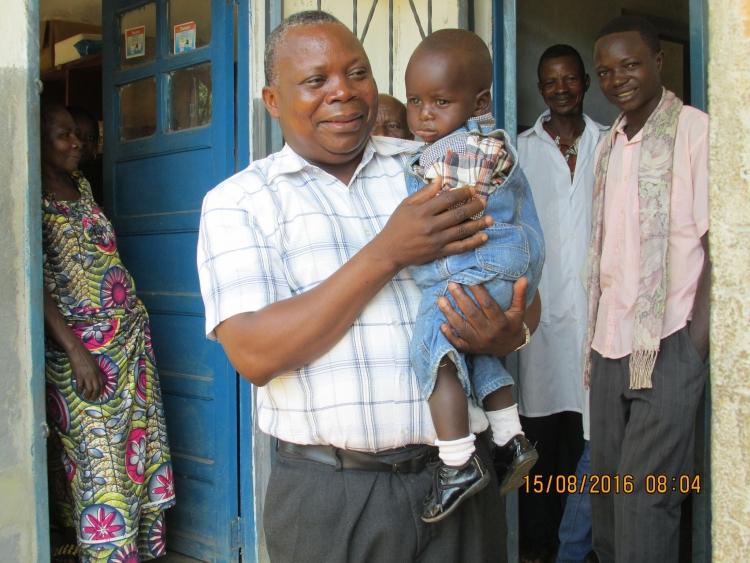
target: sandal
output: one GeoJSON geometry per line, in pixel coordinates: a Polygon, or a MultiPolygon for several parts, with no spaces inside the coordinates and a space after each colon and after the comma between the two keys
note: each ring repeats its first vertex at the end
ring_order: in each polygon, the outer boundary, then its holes
{"type": "Polygon", "coordinates": [[[66,544],[59,547],[52,556],[52,563],[79,563],[79,549],[77,544],[66,544]]]}

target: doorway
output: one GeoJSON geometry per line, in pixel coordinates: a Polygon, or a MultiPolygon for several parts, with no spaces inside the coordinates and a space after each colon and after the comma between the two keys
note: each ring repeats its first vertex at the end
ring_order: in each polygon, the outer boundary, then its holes
{"type": "Polygon", "coordinates": [[[239,562],[240,541],[238,412],[237,376],[219,344],[206,339],[204,313],[195,262],[201,202],[206,192],[235,172],[235,52],[236,6],[221,0],[87,0],[71,4],[57,0],[40,1],[42,75],[47,95],[66,105],[83,106],[102,124],[103,142],[98,157],[104,188],[96,197],[116,231],[120,256],[136,282],[138,295],[148,309],[171,450],[177,505],[165,512],[168,549],[201,562],[239,562]],[[63,58],[60,45],[64,42],[75,48],[63,58]]]}
{"type": "MultiPolygon", "coordinates": [[[[518,94],[516,99],[518,132],[522,132],[534,126],[538,118],[547,108],[537,90],[537,63],[545,49],[556,44],[566,44],[578,49],[591,80],[591,86],[585,98],[584,112],[598,123],[610,126],[618,116],[618,110],[608,103],[600,91],[592,59],[593,48],[597,32],[608,22],[619,15],[639,15],[649,20],[657,29],[665,56],[661,82],[687,104],[706,111],[707,9],[705,0],[674,0],[658,3],[639,0],[580,0],[566,4],[548,0],[517,3],[516,83],[518,94]]],[[[708,383],[698,412],[696,426],[696,472],[702,475],[702,487],[699,494],[694,493],[683,503],[679,562],[711,562],[710,521],[710,392],[708,383]]]]}

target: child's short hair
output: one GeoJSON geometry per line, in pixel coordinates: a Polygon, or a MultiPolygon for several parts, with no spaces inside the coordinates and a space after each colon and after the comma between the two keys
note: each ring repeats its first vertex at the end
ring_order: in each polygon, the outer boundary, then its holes
{"type": "Polygon", "coordinates": [[[441,29],[427,36],[419,45],[415,54],[420,51],[425,53],[438,54],[448,57],[461,57],[463,63],[471,66],[473,72],[477,78],[478,85],[483,89],[488,89],[492,86],[493,72],[493,64],[491,55],[487,46],[481,38],[471,31],[460,29],[441,29]]]}
{"type": "Polygon", "coordinates": [[[600,31],[596,39],[597,41],[601,38],[612,34],[633,31],[638,32],[642,39],[653,55],[658,54],[661,50],[659,37],[656,29],[653,24],[643,17],[634,15],[626,15],[615,18],[603,27],[600,31]]]}

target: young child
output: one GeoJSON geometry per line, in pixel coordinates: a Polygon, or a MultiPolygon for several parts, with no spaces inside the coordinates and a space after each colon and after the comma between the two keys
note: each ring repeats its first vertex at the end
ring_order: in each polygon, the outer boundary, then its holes
{"type": "Polygon", "coordinates": [[[408,127],[405,105],[399,100],[390,95],[382,93],[378,95],[378,110],[375,125],[371,135],[404,139],[409,140],[415,139],[408,127]]]}
{"type": "Polygon", "coordinates": [[[478,36],[466,30],[440,30],[427,37],[416,49],[406,69],[407,115],[410,130],[428,143],[413,155],[407,167],[407,185],[410,195],[436,177],[442,177],[444,191],[475,184],[478,197],[487,199],[484,214],[491,215],[495,223],[484,231],[490,239],[476,250],[409,269],[423,293],[411,346],[411,360],[431,410],[441,461],[431,490],[424,502],[422,519],[427,522],[440,521],[456,509],[461,502],[486,486],[491,478],[474,450],[475,437],[469,430],[467,395],[472,397],[486,410],[495,443],[501,495],[519,487],[539,455],[524,437],[510,388],[514,382],[498,358],[491,356],[464,356],[456,351],[440,330],[445,318],[436,304],[442,295],[456,305],[448,289],[449,282],[470,285],[482,284],[505,310],[511,302],[514,282],[524,275],[528,279],[527,303],[531,303],[541,274],[544,257],[544,243],[529,187],[518,163],[517,155],[503,130],[492,131],[495,121],[489,113],[492,63],[488,48],[478,36]]]}

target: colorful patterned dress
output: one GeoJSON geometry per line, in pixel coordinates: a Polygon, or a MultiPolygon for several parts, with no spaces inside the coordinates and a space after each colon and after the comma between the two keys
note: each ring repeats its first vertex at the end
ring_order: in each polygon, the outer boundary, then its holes
{"type": "Polygon", "coordinates": [[[93,199],[88,181],[77,171],[73,176],[81,193],[80,201],[57,201],[53,195],[45,192],[42,201],[43,223],[44,283],[67,323],[96,359],[101,369],[104,391],[97,400],[88,403],[75,391],[75,380],[67,355],[51,337],[46,340],[46,400],[48,416],[54,428],[50,449],[57,450],[57,458],[51,456],[51,466],[62,463],[65,477],[62,484],[51,477],[52,510],[63,523],[77,529],[81,561],[123,563],[151,559],[165,554],[164,510],[175,503],[174,484],[160,387],[151,342],[148,313],[136,295],[133,280],[119,259],[113,228],[93,199]]]}

